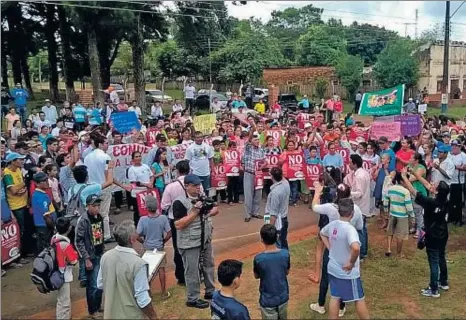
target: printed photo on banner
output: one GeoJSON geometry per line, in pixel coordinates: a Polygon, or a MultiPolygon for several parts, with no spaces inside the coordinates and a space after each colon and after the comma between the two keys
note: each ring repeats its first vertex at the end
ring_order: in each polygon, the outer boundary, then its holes
{"type": "Polygon", "coordinates": [[[370,116],[377,116],[394,115],[401,114],[402,109],[404,102],[404,95],[405,85],[398,85],[398,86],[391,88],[365,93],[363,95],[359,111],[359,115],[370,116]]]}

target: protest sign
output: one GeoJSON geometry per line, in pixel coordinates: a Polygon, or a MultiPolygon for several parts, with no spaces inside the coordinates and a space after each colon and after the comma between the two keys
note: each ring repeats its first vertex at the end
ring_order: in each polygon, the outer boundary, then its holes
{"type": "Polygon", "coordinates": [[[395,116],[395,121],[401,123],[401,134],[404,136],[410,137],[417,136],[419,135],[422,129],[421,120],[420,115],[412,114],[403,114],[405,115],[395,116]]]}
{"type": "Polygon", "coordinates": [[[2,236],[1,245],[1,250],[2,266],[7,264],[15,260],[20,257],[20,232],[19,225],[15,221],[10,221],[10,222],[2,224],[1,229],[2,236]]]}
{"type": "Polygon", "coordinates": [[[394,115],[401,114],[403,103],[405,85],[399,85],[395,87],[372,92],[365,93],[362,98],[361,104],[360,106],[359,115],[370,116],[377,116],[394,115]]]}
{"type": "Polygon", "coordinates": [[[226,175],[229,176],[239,176],[240,166],[240,154],[238,150],[226,150],[223,155],[224,158],[223,161],[225,167],[226,175]]]}
{"type": "Polygon", "coordinates": [[[349,135],[349,137],[348,137],[350,141],[358,141],[358,138],[362,138],[365,140],[363,141],[368,141],[369,135],[367,128],[354,127],[350,130],[349,135]]]}
{"type": "Polygon", "coordinates": [[[157,202],[157,213],[160,213],[160,199],[158,191],[158,190],[153,189],[155,190],[147,190],[136,193],[136,200],[140,217],[149,215],[148,214],[148,210],[146,204],[146,198],[148,195],[152,195],[156,198],[157,202]]]}
{"type": "Polygon", "coordinates": [[[170,147],[172,154],[173,165],[176,165],[177,163],[185,158],[186,151],[187,149],[192,143],[188,143],[190,144],[180,144],[173,146],[170,147]]]}
{"type": "MultiPolygon", "coordinates": [[[[131,156],[133,152],[137,151],[141,152],[144,163],[145,158],[149,152],[150,148],[144,145],[132,143],[133,144],[126,144],[112,145],[108,147],[107,154],[111,156],[112,160],[115,161],[115,167],[113,171],[113,177],[118,181],[124,184],[129,183],[126,174],[128,168],[131,167],[131,163],[132,161],[131,156]]],[[[114,185],[114,191],[119,191],[122,189],[114,185]]]]}
{"type": "Polygon", "coordinates": [[[371,131],[370,135],[372,139],[378,139],[382,136],[386,136],[389,141],[397,141],[400,139],[401,133],[401,123],[399,122],[381,122],[375,121],[371,126],[371,131]]]}
{"type": "Polygon", "coordinates": [[[315,164],[308,164],[306,167],[306,173],[305,180],[306,178],[306,183],[309,189],[314,189],[314,182],[319,181],[320,176],[323,174],[323,169],[321,165],[315,164]]]}
{"type": "Polygon", "coordinates": [[[262,170],[263,165],[264,161],[256,161],[255,164],[255,190],[258,190],[263,188],[264,184],[264,174],[262,170]]]}
{"type": "Polygon", "coordinates": [[[213,129],[215,129],[216,121],[216,115],[214,114],[209,114],[205,115],[195,116],[193,120],[193,124],[196,131],[200,131],[205,135],[210,135],[213,129]]]}
{"type": "Polygon", "coordinates": [[[149,128],[147,132],[146,133],[146,145],[150,147],[156,143],[156,136],[162,132],[160,129],[156,128],[149,128]]]}
{"type": "Polygon", "coordinates": [[[427,104],[419,104],[418,107],[418,112],[422,114],[425,114],[423,113],[427,112],[427,104]]]}
{"type": "Polygon", "coordinates": [[[269,172],[271,168],[279,166],[278,165],[280,155],[266,155],[265,160],[264,168],[266,168],[267,169],[265,173],[264,174],[264,179],[271,179],[269,172]]]}
{"type": "Polygon", "coordinates": [[[213,167],[213,169],[211,173],[211,187],[217,190],[227,189],[228,179],[226,173],[225,166],[222,164],[218,164],[213,167]]]}
{"type": "Polygon", "coordinates": [[[350,150],[346,148],[338,147],[336,147],[335,150],[338,153],[342,156],[344,164],[347,165],[349,164],[350,156],[350,150]]]}
{"type": "Polygon", "coordinates": [[[129,133],[130,132],[134,129],[139,130],[141,129],[141,125],[138,120],[137,117],[136,113],[131,111],[125,111],[127,112],[122,112],[112,113],[111,116],[110,121],[113,123],[115,130],[123,134],[129,133]]]}
{"type": "Polygon", "coordinates": [[[272,130],[267,130],[266,132],[266,136],[270,136],[273,138],[273,142],[275,147],[280,147],[283,134],[282,130],[279,130],[276,129],[272,130]]]}
{"type": "Polygon", "coordinates": [[[304,125],[310,121],[311,114],[305,113],[298,114],[296,121],[297,119],[299,129],[304,129],[304,125]]]}
{"type": "Polygon", "coordinates": [[[293,152],[287,152],[286,156],[286,160],[288,165],[287,170],[287,176],[289,181],[302,180],[304,180],[305,176],[305,169],[306,171],[305,165],[304,156],[302,151],[297,151],[293,152]]]}
{"type": "Polygon", "coordinates": [[[374,162],[371,160],[363,160],[363,166],[362,166],[364,170],[368,171],[370,173],[372,169],[374,162]]]}

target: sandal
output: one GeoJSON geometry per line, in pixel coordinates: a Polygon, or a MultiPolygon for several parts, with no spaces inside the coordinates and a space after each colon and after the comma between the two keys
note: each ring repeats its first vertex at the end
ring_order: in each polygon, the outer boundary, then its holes
{"type": "Polygon", "coordinates": [[[165,300],[169,299],[171,295],[169,291],[168,291],[163,295],[161,295],[161,300],[165,300]]]}

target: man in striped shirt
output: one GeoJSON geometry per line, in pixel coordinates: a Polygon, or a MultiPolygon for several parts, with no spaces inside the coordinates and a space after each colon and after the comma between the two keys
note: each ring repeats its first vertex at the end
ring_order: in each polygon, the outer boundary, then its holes
{"type": "Polygon", "coordinates": [[[402,245],[404,240],[408,240],[409,232],[409,217],[414,217],[413,205],[410,193],[403,185],[401,174],[397,172],[394,179],[394,185],[389,188],[383,199],[384,209],[385,211],[389,210],[389,215],[390,217],[387,230],[388,240],[388,249],[385,256],[391,256],[391,244],[394,236],[397,238],[397,252],[398,256],[403,257],[402,252],[402,245]]]}

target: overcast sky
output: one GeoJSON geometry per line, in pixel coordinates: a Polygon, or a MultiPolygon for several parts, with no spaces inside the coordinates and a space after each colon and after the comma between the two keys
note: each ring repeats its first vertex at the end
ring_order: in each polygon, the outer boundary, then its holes
{"type": "MultiPolygon", "coordinates": [[[[420,35],[422,31],[431,28],[437,23],[444,23],[445,15],[445,1],[248,1],[247,5],[239,6],[234,5],[230,2],[227,3],[230,15],[240,19],[246,19],[252,16],[260,19],[265,22],[269,20],[271,12],[275,10],[283,10],[289,7],[300,7],[310,4],[324,9],[323,18],[326,22],[330,17],[341,19],[344,24],[349,24],[356,20],[360,23],[367,23],[386,27],[388,29],[396,31],[403,36],[405,35],[405,23],[414,23],[406,27],[407,34],[413,38],[415,34],[415,10],[418,9],[418,34],[420,35]]],[[[464,4],[456,13],[452,19],[452,24],[451,39],[458,41],[466,41],[466,4],[464,4]]],[[[462,1],[451,1],[451,15],[458,7],[462,1]]]]}

